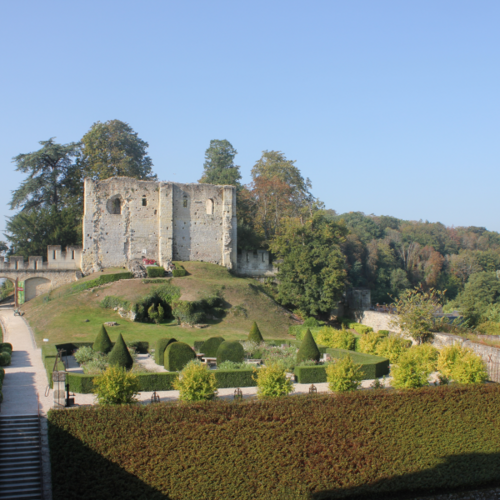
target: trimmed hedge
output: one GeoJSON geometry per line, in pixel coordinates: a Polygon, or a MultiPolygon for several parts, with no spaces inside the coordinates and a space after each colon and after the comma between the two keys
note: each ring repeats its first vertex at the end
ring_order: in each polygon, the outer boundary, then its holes
{"type": "Polygon", "coordinates": [[[122,279],[132,279],[134,275],[130,272],[121,272],[123,273],[108,274],[102,275],[98,278],[84,282],[76,284],[71,287],[71,292],[79,292],[88,289],[103,285],[104,284],[113,282],[118,281],[122,279]]]}
{"type": "Polygon", "coordinates": [[[327,381],[326,376],[326,368],[323,364],[318,366],[299,366],[295,367],[294,372],[297,378],[297,382],[303,384],[322,383],[327,381]]]}
{"type": "Polygon", "coordinates": [[[0,366],[7,366],[11,364],[12,348],[12,344],[8,343],[1,343],[0,346],[0,366]]]}
{"type": "Polygon", "coordinates": [[[409,498],[497,483],[500,464],[500,388],[496,383],[470,386],[446,386],[404,391],[359,391],[349,394],[283,397],[275,400],[233,402],[217,401],[174,406],[166,404],[78,408],[70,411],[52,410],[48,414],[50,454],[52,465],[54,500],[66,500],[69,491],[76,491],[80,497],[96,500],[146,498],[150,500],[200,500],[210,498],[248,500],[260,499],[295,500],[308,498],[329,499],[360,497],[372,499],[409,498]],[[222,460],[215,460],[213,454],[203,452],[208,443],[222,460]]]}
{"type": "Polygon", "coordinates": [[[205,342],[206,341],[194,341],[194,343],[193,345],[196,352],[202,352],[201,349],[201,348],[205,342]]]}
{"type": "Polygon", "coordinates": [[[109,354],[108,361],[111,366],[116,365],[127,370],[131,369],[133,365],[133,360],[121,334],[119,334],[118,338],[110,353],[109,354]]]}
{"type": "Polygon", "coordinates": [[[264,341],[263,337],[258,327],[256,322],[253,322],[253,323],[252,327],[248,336],[248,341],[254,342],[258,344],[264,341]]]}
{"type": "Polygon", "coordinates": [[[174,342],[169,344],[164,353],[164,365],[165,369],[171,372],[176,371],[181,371],[188,362],[196,358],[195,352],[188,344],[181,342],[174,342]]]}
{"type": "Polygon", "coordinates": [[[146,267],[148,278],[160,278],[165,276],[165,270],[163,267],[159,266],[148,266],[146,267]]]}
{"type": "Polygon", "coordinates": [[[177,264],[175,269],[172,272],[172,276],[175,277],[183,277],[187,275],[187,272],[184,267],[178,264],[177,264]]]}
{"type": "Polygon", "coordinates": [[[148,354],[149,350],[149,342],[145,341],[133,341],[127,343],[127,346],[136,349],[136,353],[141,354],[148,354]]]}
{"type": "Polygon", "coordinates": [[[217,357],[217,351],[219,347],[225,340],[221,337],[211,337],[203,343],[200,352],[204,354],[209,357],[217,357]]]}
{"type": "Polygon", "coordinates": [[[252,379],[255,373],[254,369],[243,369],[239,370],[216,370],[212,372],[215,374],[218,388],[226,388],[249,387],[256,387],[256,381],[252,379]]]}
{"type": "Polygon", "coordinates": [[[163,366],[164,364],[164,353],[169,344],[173,342],[177,342],[177,340],[173,338],[161,338],[156,341],[155,348],[155,363],[158,365],[163,366]]]}
{"type": "Polygon", "coordinates": [[[216,354],[217,360],[217,364],[220,364],[225,361],[232,361],[238,363],[243,362],[245,354],[243,347],[240,342],[236,341],[224,341],[219,347],[216,354]]]}
{"type": "Polygon", "coordinates": [[[12,353],[13,347],[11,343],[3,342],[4,343],[0,343],[0,351],[4,350],[6,348],[10,350],[12,353]]]}
{"type": "MultiPolygon", "coordinates": [[[[178,372],[172,372],[166,373],[163,372],[159,373],[143,373],[135,374],[139,381],[139,391],[165,391],[174,390],[173,383],[178,376],[178,372]]],[[[80,373],[67,372],[67,381],[70,386],[70,391],[83,394],[89,394],[93,392],[93,380],[96,375],[78,374],[80,373]]]]}

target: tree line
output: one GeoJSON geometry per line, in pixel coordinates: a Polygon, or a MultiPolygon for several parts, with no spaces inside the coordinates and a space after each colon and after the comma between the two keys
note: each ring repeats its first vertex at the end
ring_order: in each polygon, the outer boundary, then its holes
{"type": "MultiPolygon", "coordinates": [[[[311,181],[304,177],[295,162],[279,151],[264,151],[251,170],[251,182],[243,186],[240,168],[235,162],[237,151],[228,140],[212,140],[205,154],[201,183],[235,185],[237,194],[238,248],[243,250],[268,249],[279,264],[279,285],[273,292],[278,301],[305,316],[328,314],[338,301],[347,286],[371,288],[374,303],[389,303],[414,286],[443,291],[450,306],[469,308],[471,321],[476,324],[492,311],[487,307],[500,301],[500,289],[495,293],[498,280],[496,272],[500,267],[500,234],[481,227],[450,228],[438,223],[407,221],[388,216],[366,215],[360,212],[338,214],[313,195],[311,181]],[[479,294],[483,305],[477,308],[479,294]]],[[[83,178],[88,177],[99,180],[115,176],[126,176],[144,180],[157,180],[151,159],[147,153],[148,146],[129,125],[118,120],[95,123],[79,142],[62,145],[51,139],[42,142],[39,151],[16,156],[13,160],[18,170],[27,176],[12,194],[10,208],[19,212],[8,218],[6,236],[9,244],[8,253],[25,256],[45,254],[46,246],[52,244],[81,244],[81,227],[83,211],[83,178]]],[[[8,247],[0,242],[0,250],[6,251],[8,247]]]]}

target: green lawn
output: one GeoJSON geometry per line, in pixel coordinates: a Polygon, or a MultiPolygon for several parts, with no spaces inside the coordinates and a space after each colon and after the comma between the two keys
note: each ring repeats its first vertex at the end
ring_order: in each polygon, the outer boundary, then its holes
{"type": "MultiPolygon", "coordinates": [[[[195,300],[219,290],[224,294],[228,314],[222,321],[207,321],[209,327],[202,329],[180,327],[173,320],[161,325],[147,324],[129,321],[119,316],[118,312],[100,307],[100,303],[105,296],[112,295],[134,302],[159,285],[145,283],[139,279],[121,281],[105,285],[95,290],[69,294],[72,285],[66,285],[55,290],[50,294],[50,301],[43,295],[23,305],[26,316],[35,333],[37,344],[42,344],[45,337],[52,344],[74,341],[79,342],[93,341],[102,323],[116,320],[119,326],[107,328],[113,342],[121,332],[126,342],[139,340],[148,341],[151,345],[160,337],[172,337],[192,345],[195,340],[203,340],[213,336],[221,336],[228,340],[244,339],[248,334],[253,321],[257,321],[265,339],[291,339],[287,332],[292,321],[289,314],[264,293],[262,286],[254,279],[234,277],[225,268],[211,264],[196,262],[182,263],[190,275],[180,278],[173,278],[172,283],[181,288],[181,300],[195,300]],[[238,305],[244,307],[247,312],[247,317],[232,315],[232,309],[238,305]]],[[[83,280],[95,279],[99,274],[92,274],[83,280]]],[[[122,272],[124,269],[113,269],[106,272],[122,272]]]]}

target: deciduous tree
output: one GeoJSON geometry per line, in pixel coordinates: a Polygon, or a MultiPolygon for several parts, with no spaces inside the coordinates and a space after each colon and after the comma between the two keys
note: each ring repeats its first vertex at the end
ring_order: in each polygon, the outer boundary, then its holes
{"type": "Polygon", "coordinates": [[[198,182],[219,185],[232,185],[241,188],[240,179],[241,181],[240,167],[234,164],[234,159],[237,153],[236,149],[232,145],[228,140],[211,140],[209,148],[205,152],[204,172],[202,177],[198,182]]]}

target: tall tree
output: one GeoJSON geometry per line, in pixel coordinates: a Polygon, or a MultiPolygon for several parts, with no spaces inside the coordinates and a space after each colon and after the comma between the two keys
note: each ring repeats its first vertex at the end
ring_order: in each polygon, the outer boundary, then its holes
{"type": "Polygon", "coordinates": [[[251,194],[256,206],[254,225],[255,229],[265,240],[269,241],[276,233],[281,221],[285,217],[302,217],[305,207],[310,216],[315,208],[322,205],[310,194],[311,183],[309,179],[304,179],[299,170],[295,165],[295,161],[287,160],[284,154],[278,151],[264,151],[261,158],[257,162],[252,169],[252,175],[253,181],[250,187],[251,194]]]}
{"type": "Polygon", "coordinates": [[[240,167],[234,164],[234,159],[237,153],[236,149],[232,145],[228,140],[211,140],[210,144],[205,153],[204,172],[199,182],[218,185],[231,185],[235,186],[239,189],[242,187],[240,181],[241,180],[240,167]]]}
{"type": "Polygon", "coordinates": [[[100,180],[116,176],[125,176],[145,180],[155,180],[156,176],[152,170],[153,162],[147,154],[148,143],[139,138],[137,133],[126,123],[119,120],[110,120],[104,123],[98,122],[94,123],[90,129],[82,138],[83,152],[82,164],[85,176],[100,180]]]}
{"type": "Polygon", "coordinates": [[[347,276],[345,262],[340,246],[345,240],[347,229],[343,224],[335,222],[325,215],[323,211],[316,211],[312,216],[305,220],[298,218],[287,218],[282,220],[278,232],[271,242],[271,250],[281,261],[277,278],[279,283],[278,288],[278,299],[282,304],[294,307],[304,316],[316,315],[320,313],[328,313],[332,310],[344,291],[347,276]]]}
{"type": "Polygon", "coordinates": [[[57,210],[80,203],[82,194],[81,171],[75,161],[80,155],[80,144],[72,143],[64,145],[55,143],[53,138],[46,141],[40,141],[42,148],[32,153],[20,154],[13,158],[17,171],[27,174],[27,178],[23,181],[18,189],[12,192],[11,209],[20,209],[24,211],[49,207],[53,207],[57,210]]]}

